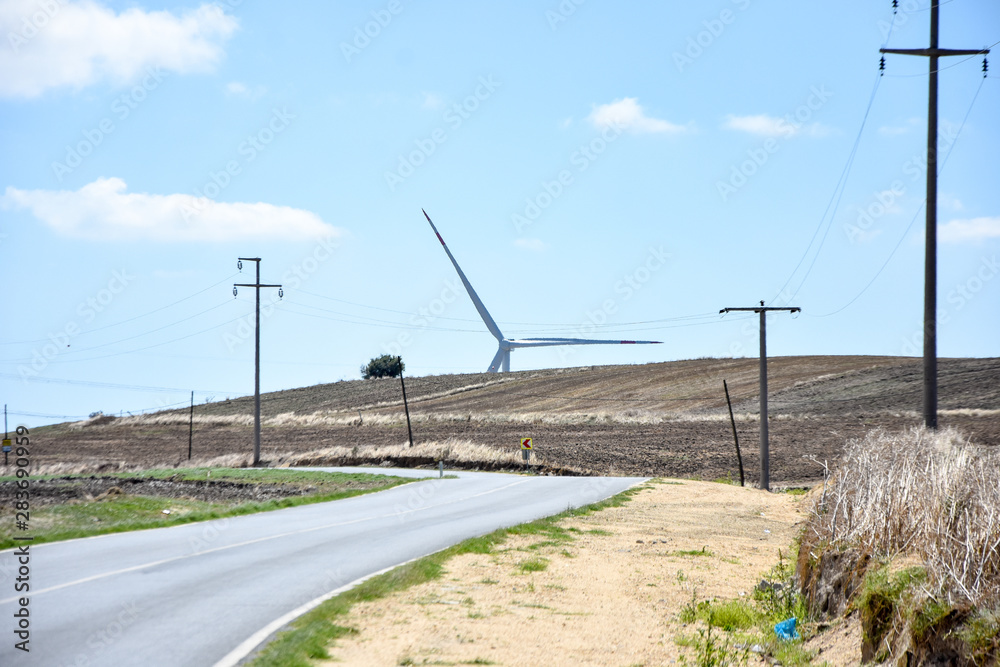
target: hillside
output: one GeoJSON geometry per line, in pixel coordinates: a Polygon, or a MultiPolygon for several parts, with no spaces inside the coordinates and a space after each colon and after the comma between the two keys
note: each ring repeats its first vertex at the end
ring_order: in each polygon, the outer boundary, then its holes
{"type": "MultiPolygon", "coordinates": [[[[587,367],[497,374],[448,375],[407,378],[406,384],[416,443],[455,439],[514,450],[521,435],[534,437],[539,458],[553,466],[606,473],[664,475],[710,478],[736,474],[735,453],[722,384],[726,379],[732,397],[748,480],[756,480],[758,365],[757,359],[701,359],[634,366],[587,367]]],[[[772,480],[793,483],[818,478],[823,470],[805,455],[833,462],[846,440],[879,425],[893,430],[920,423],[922,368],[920,359],[894,357],[826,356],[818,357],[779,357],[769,360],[772,480]]],[[[265,459],[334,446],[397,445],[407,440],[398,379],[337,382],[262,395],[265,459]]],[[[38,429],[33,434],[42,463],[115,461],[118,465],[176,464],[187,457],[188,410],[121,419],[105,418],[38,429]]],[[[1000,359],[942,359],[939,363],[939,393],[942,425],[956,425],[982,444],[1000,445],[1000,359]]],[[[201,458],[248,452],[252,442],[252,396],[195,406],[194,453],[201,458]]]]}

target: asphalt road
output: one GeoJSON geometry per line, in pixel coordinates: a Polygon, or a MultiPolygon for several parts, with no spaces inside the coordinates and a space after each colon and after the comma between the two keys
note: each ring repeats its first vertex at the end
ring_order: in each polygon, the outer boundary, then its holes
{"type": "MultiPolygon", "coordinates": [[[[202,523],[33,546],[29,548],[29,594],[14,592],[20,564],[14,550],[0,552],[0,666],[41,665],[48,667],[100,665],[232,665],[281,626],[323,598],[370,575],[499,528],[529,521],[607,498],[643,480],[639,478],[536,477],[503,474],[457,472],[458,479],[431,479],[355,498],[202,523]],[[27,596],[30,653],[16,649],[20,598],[27,596]]],[[[427,476],[429,471],[362,469],[375,473],[427,476]]]]}

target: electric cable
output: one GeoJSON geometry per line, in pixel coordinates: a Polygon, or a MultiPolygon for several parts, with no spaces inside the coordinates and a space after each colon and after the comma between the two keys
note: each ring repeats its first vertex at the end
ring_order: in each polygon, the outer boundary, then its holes
{"type": "MultiPolygon", "coordinates": [[[[832,312],[820,315],[813,315],[806,313],[807,316],[820,318],[827,317],[840,313],[859,299],[871,286],[882,273],[895,255],[926,205],[927,199],[925,198],[885,261],[872,278],[852,299],[843,306],[832,312]]],[[[985,81],[985,77],[981,81],[965,114],[953,141],[944,156],[938,169],[938,176],[942,173],[969,117],[985,81]]]]}

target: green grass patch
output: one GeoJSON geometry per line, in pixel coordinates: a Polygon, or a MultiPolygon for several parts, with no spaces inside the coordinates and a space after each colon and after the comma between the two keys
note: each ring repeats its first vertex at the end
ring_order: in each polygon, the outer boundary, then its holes
{"type": "MultiPolygon", "coordinates": [[[[35,506],[31,510],[30,520],[35,544],[114,533],[162,527],[243,515],[347,498],[390,488],[416,480],[406,478],[354,473],[329,473],[280,469],[198,469],[154,470],[137,473],[119,473],[100,476],[121,479],[164,479],[176,481],[195,480],[222,480],[247,484],[288,485],[308,490],[305,494],[258,502],[234,501],[211,502],[167,497],[128,494],[114,495],[98,500],[35,506]]],[[[1,521],[0,526],[0,549],[15,547],[14,521],[1,521]]],[[[74,478],[87,479],[92,475],[57,476],[71,484],[74,478]]],[[[121,488],[127,491],[132,485],[126,483],[121,488]]]]}
{"type": "Polygon", "coordinates": [[[254,667],[311,667],[312,661],[330,658],[326,647],[338,638],[357,633],[356,629],[339,625],[355,603],[383,598],[391,594],[440,577],[448,560],[455,556],[468,553],[486,554],[513,535],[544,535],[553,540],[557,536],[568,541],[572,539],[572,532],[557,525],[564,519],[584,516],[612,507],[620,507],[644,487],[632,488],[603,501],[532,522],[498,530],[484,536],[469,539],[449,548],[399,567],[389,572],[367,580],[356,587],[324,602],[311,611],[292,622],[291,629],[280,634],[260,652],[250,665],[254,667]]]}
{"type": "Polygon", "coordinates": [[[854,603],[860,611],[864,640],[875,646],[879,645],[883,636],[891,629],[894,619],[901,614],[909,615],[914,611],[906,600],[911,594],[914,587],[927,580],[926,570],[921,567],[908,568],[895,573],[890,573],[889,565],[885,564],[881,567],[871,568],[866,575],[859,594],[854,603]]]}
{"type": "Polygon", "coordinates": [[[696,557],[701,556],[705,556],[709,557],[714,555],[706,546],[699,550],[679,550],[671,552],[669,555],[674,556],[691,556],[696,557]]]}
{"type": "Polygon", "coordinates": [[[989,653],[1000,654],[1000,609],[979,609],[974,612],[956,632],[959,639],[966,645],[975,664],[988,664],[989,653]]]}
{"type": "Polygon", "coordinates": [[[539,557],[537,558],[533,558],[523,561],[518,564],[518,568],[522,573],[533,572],[540,572],[547,569],[549,562],[547,559],[539,557]]]}
{"type": "Polygon", "coordinates": [[[681,659],[681,664],[720,665],[748,664],[747,646],[758,643],[781,664],[789,666],[811,665],[816,653],[803,649],[803,639],[789,641],[779,640],[774,634],[774,624],[792,617],[799,620],[799,632],[805,632],[801,624],[808,620],[805,602],[792,585],[797,544],[787,555],[779,552],[779,562],[763,577],[767,585],[756,589],[751,597],[728,600],[699,600],[696,589],[692,589],[690,599],[679,612],[679,620],[687,624],[698,623],[697,634],[690,634],[679,637],[676,642],[689,651],[681,659]]]}

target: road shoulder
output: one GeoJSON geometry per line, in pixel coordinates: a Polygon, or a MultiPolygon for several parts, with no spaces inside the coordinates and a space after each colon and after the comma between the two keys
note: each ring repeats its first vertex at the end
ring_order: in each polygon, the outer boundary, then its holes
{"type": "Polygon", "coordinates": [[[803,517],[795,497],[706,482],[663,480],[649,484],[626,504],[558,522],[571,539],[565,540],[537,534],[513,535],[488,554],[466,553],[448,560],[442,577],[375,601],[356,604],[338,623],[358,631],[340,638],[328,649],[334,660],[323,665],[476,664],[659,664],[678,659],[681,649],[673,639],[684,630],[677,613],[694,598],[732,598],[750,594],[762,574],[772,567],[796,536],[796,525],[803,517]]]}

